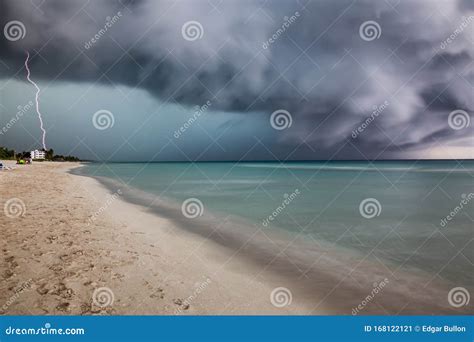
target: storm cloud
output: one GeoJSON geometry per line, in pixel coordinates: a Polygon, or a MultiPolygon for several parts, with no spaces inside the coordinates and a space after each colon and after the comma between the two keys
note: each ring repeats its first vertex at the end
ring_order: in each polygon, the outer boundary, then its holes
{"type": "MultiPolygon", "coordinates": [[[[269,128],[264,134],[272,137],[265,141],[273,157],[281,159],[370,158],[405,158],[412,152],[454,144],[462,148],[473,147],[473,124],[455,130],[449,123],[449,113],[461,109],[470,121],[474,106],[473,97],[474,75],[474,9],[470,1],[403,0],[399,1],[236,1],[142,1],[30,0],[7,0],[0,3],[0,23],[2,28],[14,19],[23,23],[26,31],[24,38],[17,40],[0,39],[0,78],[24,82],[23,65],[26,51],[30,51],[36,78],[50,84],[97,84],[111,88],[123,86],[144,90],[159,101],[189,107],[211,102],[209,115],[235,114],[239,116],[233,123],[264,117],[267,123],[274,111],[283,110],[290,114],[291,126],[281,130],[269,128]],[[186,22],[199,32],[185,31],[186,22]],[[370,25],[376,32],[364,31],[364,25],[370,25]]],[[[246,155],[246,148],[235,147],[235,136],[225,149],[227,158],[240,159],[246,155]]],[[[265,159],[256,152],[249,155],[254,159],[265,159]]],[[[225,129],[225,121],[214,129],[225,129]]]]}

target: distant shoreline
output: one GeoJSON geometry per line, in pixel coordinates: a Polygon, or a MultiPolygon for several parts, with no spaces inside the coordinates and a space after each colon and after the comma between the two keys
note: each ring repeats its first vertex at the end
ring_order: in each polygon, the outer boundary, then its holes
{"type": "Polygon", "coordinates": [[[356,162],[376,163],[381,162],[448,162],[463,161],[470,162],[474,162],[474,159],[387,159],[383,160],[381,159],[379,160],[248,160],[238,161],[230,160],[208,161],[104,161],[86,160],[80,162],[89,163],[118,163],[122,164],[133,163],[333,163],[356,162]]]}

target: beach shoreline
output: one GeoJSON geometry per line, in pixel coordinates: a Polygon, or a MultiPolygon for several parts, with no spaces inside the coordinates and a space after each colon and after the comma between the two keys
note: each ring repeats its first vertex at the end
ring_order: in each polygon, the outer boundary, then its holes
{"type": "Polygon", "coordinates": [[[3,263],[0,270],[4,277],[0,290],[0,314],[12,315],[113,314],[123,315],[154,314],[304,314],[310,311],[303,300],[293,299],[291,305],[284,307],[275,307],[270,300],[271,291],[280,284],[268,285],[258,278],[252,279],[247,275],[259,272],[238,258],[229,258],[228,252],[204,237],[200,238],[176,227],[168,220],[149,212],[145,208],[123,201],[119,192],[111,193],[93,178],[69,174],[70,169],[79,167],[79,163],[54,163],[44,162],[23,166],[1,174],[0,180],[1,198],[8,199],[16,198],[24,202],[24,213],[16,218],[1,216],[2,235],[7,237],[2,242],[3,263]],[[107,302],[114,301],[105,307],[93,294],[101,289],[108,289],[103,298],[107,302]]]}
{"type": "Polygon", "coordinates": [[[288,241],[271,231],[246,229],[245,224],[238,226],[221,218],[217,220],[208,212],[196,219],[184,218],[180,209],[151,194],[141,193],[122,182],[113,182],[77,172],[77,168],[85,164],[45,162],[22,166],[0,174],[0,197],[5,200],[20,199],[22,212],[14,217],[0,216],[2,234],[7,237],[2,242],[2,256],[5,261],[0,267],[5,280],[0,287],[0,313],[8,315],[21,314],[51,315],[55,314],[178,315],[238,315],[417,314],[461,314],[471,308],[456,310],[446,302],[446,294],[452,286],[419,271],[398,270],[321,241],[294,241],[287,246],[288,241]]]}

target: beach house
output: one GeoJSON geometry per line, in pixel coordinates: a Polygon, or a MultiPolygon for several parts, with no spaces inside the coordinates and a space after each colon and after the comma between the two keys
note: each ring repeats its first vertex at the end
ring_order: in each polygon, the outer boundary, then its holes
{"type": "Polygon", "coordinates": [[[45,151],[39,150],[34,150],[30,152],[31,159],[45,159],[45,151]]]}

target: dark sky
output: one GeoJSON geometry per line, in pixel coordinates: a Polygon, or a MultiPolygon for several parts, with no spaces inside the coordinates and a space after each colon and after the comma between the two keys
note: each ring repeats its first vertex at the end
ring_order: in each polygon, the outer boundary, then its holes
{"type": "Polygon", "coordinates": [[[71,153],[87,159],[122,160],[389,159],[410,158],[473,158],[474,57],[474,2],[465,0],[280,1],[216,0],[174,1],[0,0],[0,23],[3,33],[0,40],[0,143],[19,150],[41,147],[41,131],[34,106],[28,105],[35,97],[35,87],[26,80],[24,64],[27,50],[31,55],[31,78],[41,87],[40,108],[46,130],[46,145],[61,153],[71,153]]]}

